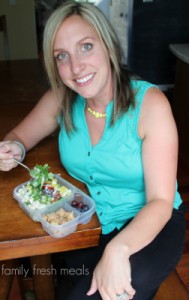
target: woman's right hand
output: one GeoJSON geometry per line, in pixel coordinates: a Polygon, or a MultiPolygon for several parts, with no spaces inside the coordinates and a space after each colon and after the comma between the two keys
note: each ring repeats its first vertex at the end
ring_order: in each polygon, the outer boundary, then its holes
{"type": "Polygon", "coordinates": [[[21,158],[23,154],[22,152],[23,152],[22,148],[18,144],[13,141],[2,141],[4,142],[0,142],[0,170],[3,171],[8,171],[17,166],[18,164],[13,159],[13,157],[19,160],[21,160],[21,158]]]}

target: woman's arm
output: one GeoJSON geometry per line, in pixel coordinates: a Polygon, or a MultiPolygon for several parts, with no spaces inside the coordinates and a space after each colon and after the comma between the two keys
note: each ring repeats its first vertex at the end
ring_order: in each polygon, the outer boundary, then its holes
{"type": "Polygon", "coordinates": [[[41,140],[53,132],[58,126],[57,122],[57,118],[59,110],[58,102],[53,92],[49,89],[42,97],[37,104],[33,109],[26,117],[26,118],[5,136],[4,140],[13,140],[15,139],[21,141],[25,146],[27,150],[31,149],[34,146],[41,140]]]}
{"type": "Polygon", "coordinates": [[[27,150],[31,149],[34,146],[41,140],[50,134],[56,129],[58,125],[57,121],[57,117],[60,110],[55,94],[49,90],[44,95],[39,101],[32,111],[25,117],[25,119],[6,135],[4,139],[0,144],[0,170],[9,170],[17,165],[12,159],[13,156],[18,159],[22,158],[23,153],[23,149],[18,145],[20,144],[13,141],[21,142],[27,150]]]}
{"type": "Polygon", "coordinates": [[[132,287],[131,282],[131,274],[129,257],[143,248],[153,240],[165,225],[171,217],[175,192],[177,165],[177,153],[178,149],[177,132],[175,124],[169,104],[165,96],[160,91],[155,88],[151,88],[146,94],[142,107],[138,130],[143,142],[142,155],[144,171],[146,194],[146,205],[126,227],[115,237],[107,245],[102,257],[94,271],[93,280],[88,295],[93,294],[98,288],[103,300],[116,299],[116,294],[121,294],[125,290],[129,295],[128,299],[132,299],[135,292],[132,287]]]}
{"type": "Polygon", "coordinates": [[[139,134],[143,139],[143,143],[142,154],[147,202],[145,206],[125,229],[110,243],[110,247],[118,244],[123,246],[128,253],[129,256],[143,248],[147,245],[154,239],[171,217],[175,193],[177,166],[178,140],[176,128],[169,103],[163,93],[155,88],[151,88],[146,94],[141,113],[139,125],[139,134]]]}

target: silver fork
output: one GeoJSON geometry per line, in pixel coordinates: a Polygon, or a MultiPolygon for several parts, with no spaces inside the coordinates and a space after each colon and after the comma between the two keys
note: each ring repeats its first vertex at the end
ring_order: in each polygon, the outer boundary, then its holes
{"type": "Polygon", "coordinates": [[[23,167],[27,169],[29,171],[30,177],[31,175],[32,177],[31,172],[30,168],[15,158],[12,159],[14,160],[23,167]]]}

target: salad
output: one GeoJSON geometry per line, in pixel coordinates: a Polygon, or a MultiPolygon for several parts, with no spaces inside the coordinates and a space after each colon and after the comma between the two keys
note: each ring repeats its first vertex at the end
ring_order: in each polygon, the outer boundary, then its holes
{"type": "Polygon", "coordinates": [[[30,173],[32,177],[32,179],[30,180],[20,188],[19,187],[18,194],[22,200],[25,204],[34,209],[37,209],[42,208],[55,202],[71,194],[71,190],[64,186],[61,186],[58,182],[53,173],[49,172],[49,168],[48,164],[44,164],[46,165],[37,165],[32,169],[30,173]]]}

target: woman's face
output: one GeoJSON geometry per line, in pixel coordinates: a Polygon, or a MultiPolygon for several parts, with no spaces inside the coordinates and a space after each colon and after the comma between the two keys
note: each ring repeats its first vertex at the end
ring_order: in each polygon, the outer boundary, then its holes
{"type": "Polygon", "coordinates": [[[105,102],[112,99],[112,78],[109,54],[102,44],[94,28],[90,25],[78,15],[73,15],[65,20],[60,27],[56,35],[54,43],[54,56],[56,60],[59,74],[64,84],[87,99],[93,99],[105,102]]]}

